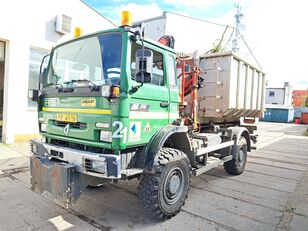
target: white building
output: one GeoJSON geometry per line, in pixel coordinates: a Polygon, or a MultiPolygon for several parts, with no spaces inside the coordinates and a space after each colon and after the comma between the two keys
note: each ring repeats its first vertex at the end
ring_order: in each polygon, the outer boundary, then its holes
{"type": "MultiPolygon", "coordinates": [[[[226,48],[226,50],[231,50],[231,45],[233,37],[233,27],[217,23],[204,20],[183,15],[171,12],[164,12],[162,16],[159,16],[141,21],[146,25],[146,36],[157,41],[164,35],[172,35],[175,39],[175,48],[176,52],[182,52],[191,54],[197,49],[199,54],[203,54],[214,48],[214,44],[217,45],[221,39],[224,32],[226,30],[222,40],[221,48],[226,48]],[[225,47],[226,43],[229,45],[225,47]]],[[[245,59],[250,59],[249,62],[254,64],[254,60],[250,56],[247,47],[241,45],[241,53],[245,54],[245,59]]],[[[233,25],[233,20],[227,23],[233,25]]],[[[136,26],[142,22],[135,22],[136,26]]],[[[242,45],[242,39],[238,42],[242,45]]]]}
{"type": "Polygon", "coordinates": [[[2,141],[6,143],[11,143],[31,138],[38,133],[36,104],[28,100],[27,95],[29,89],[37,88],[39,67],[42,59],[51,49],[55,45],[74,37],[74,28],[78,27],[83,29],[84,34],[96,31],[116,27],[113,23],[102,16],[80,0],[37,0],[17,1],[14,0],[10,1],[1,1],[0,28],[0,119],[3,124],[2,131],[2,141]],[[61,19],[64,24],[60,33],[56,31],[56,24],[59,26],[61,19]]]}
{"type": "Polygon", "coordinates": [[[271,105],[290,106],[291,106],[292,100],[292,88],[289,84],[288,82],[285,82],[283,88],[267,88],[266,90],[265,101],[266,107],[271,107],[271,105]]]}

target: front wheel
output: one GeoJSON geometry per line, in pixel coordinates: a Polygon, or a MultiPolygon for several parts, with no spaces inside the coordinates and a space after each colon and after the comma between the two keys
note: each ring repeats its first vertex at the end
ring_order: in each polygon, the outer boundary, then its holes
{"type": "Polygon", "coordinates": [[[188,158],[184,153],[176,149],[168,148],[162,148],[159,152],[155,160],[155,164],[154,168],[155,172],[154,174],[146,174],[142,176],[138,189],[138,193],[144,208],[148,213],[157,218],[162,219],[166,219],[170,218],[178,213],[186,200],[189,188],[190,176],[190,167],[188,158]]]}
{"type": "Polygon", "coordinates": [[[233,175],[239,175],[243,173],[245,169],[247,158],[247,145],[246,140],[244,137],[240,137],[239,143],[237,147],[237,149],[235,155],[232,160],[229,161],[224,163],[224,167],[227,172],[233,175]]]}

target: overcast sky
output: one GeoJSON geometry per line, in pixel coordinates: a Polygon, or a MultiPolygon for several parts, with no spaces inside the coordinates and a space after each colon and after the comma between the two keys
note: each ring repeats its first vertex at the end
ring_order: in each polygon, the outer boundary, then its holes
{"type": "Polygon", "coordinates": [[[249,46],[253,51],[264,71],[267,75],[269,86],[274,87],[283,87],[283,82],[288,81],[296,89],[307,89],[308,85],[308,12],[308,2],[303,0],[242,0],[238,1],[226,0],[135,0],[131,1],[123,0],[84,0],[90,5],[103,15],[111,20],[118,25],[120,22],[121,11],[128,10],[132,12],[134,21],[138,21],[149,18],[162,15],[162,11],[169,11],[183,14],[198,18],[233,26],[235,22],[234,16],[237,10],[234,7],[235,3],[240,3],[244,15],[242,22],[244,25],[241,32],[249,46]]]}

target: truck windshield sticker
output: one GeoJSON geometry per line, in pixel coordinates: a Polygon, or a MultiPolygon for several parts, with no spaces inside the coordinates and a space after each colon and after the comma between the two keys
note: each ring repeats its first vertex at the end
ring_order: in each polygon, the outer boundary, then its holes
{"type": "Polygon", "coordinates": [[[130,122],[129,131],[129,142],[133,142],[140,141],[141,135],[141,122],[130,122]]]}
{"type": "Polygon", "coordinates": [[[96,99],[94,98],[85,98],[81,100],[81,106],[91,107],[95,107],[96,105],[96,99]]]}
{"type": "Polygon", "coordinates": [[[150,132],[151,131],[151,127],[149,122],[147,122],[145,127],[144,130],[146,132],[150,132]]]}

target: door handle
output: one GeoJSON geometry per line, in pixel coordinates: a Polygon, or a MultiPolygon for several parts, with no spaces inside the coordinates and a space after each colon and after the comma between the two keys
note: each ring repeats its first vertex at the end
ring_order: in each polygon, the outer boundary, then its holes
{"type": "Polygon", "coordinates": [[[165,102],[161,102],[160,105],[160,107],[165,108],[169,106],[169,102],[163,101],[165,102]]]}

